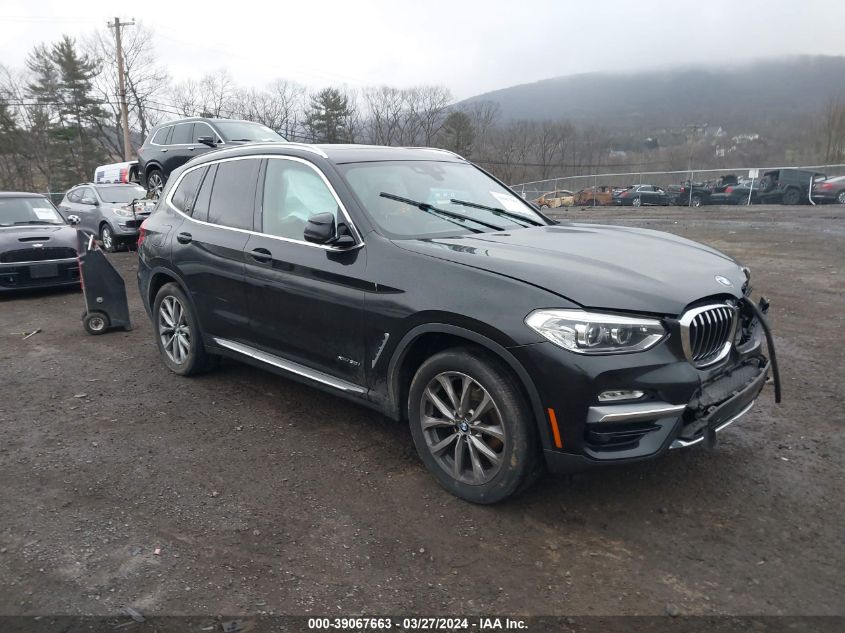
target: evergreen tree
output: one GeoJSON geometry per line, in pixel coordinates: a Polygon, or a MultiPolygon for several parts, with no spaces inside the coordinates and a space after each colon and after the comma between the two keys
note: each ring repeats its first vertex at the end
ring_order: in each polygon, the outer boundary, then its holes
{"type": "Polygon", "coordinates": [[[467,157],[471,155],[473,145],[475,138],[475,132],[471,117],[463,111],[453,111],[447,117],[444,123],[441,133],[441,143],[442,147],[463,156],[467,157]]]}
{"type": "Polygon", "coordinates": [[[336,88],[325,88],[311,98],[310,105],[306,117],[306,126],[312,137],[313,142],[334,143],[353,142],[353,131],[349,122],[354,111],[350,106],[349,97],[336,88]]]}
{"type": "Polygon", "coordinates": [[[36,47],[27,60],[27,66],[34,76],[28,87],[28,96],[41,104],[33,113],[33,127],[36,134],[43,134],[41,141],[47,158],[50,186],[60,188],[91,179],[95,168],[106,159],[96,136],[96,131],[107,114],[93,96],[93,80],[100,71],[94,60],[78,52],[75,41],[66,35],[49,48],[43,45],[36,47]]]}

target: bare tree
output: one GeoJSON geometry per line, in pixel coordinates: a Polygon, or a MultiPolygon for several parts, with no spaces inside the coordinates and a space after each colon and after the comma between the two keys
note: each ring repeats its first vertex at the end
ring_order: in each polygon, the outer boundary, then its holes
{"type": "MultiPolygon", "coordinates": [[[[152,44],[153,30],[139,23],[134,26],[123,30],[122,39],[126,91],[129,113],[129,126],[143,138],[162,118],[169,106],[159,100],[164,96],[169,80],[167,71],[158,64],[152,44]]],[[[103,30],[95,31],[84,43],[85,49],[91,57],[99,61],[102,71],[94,81],[95,88],[102,97],[105,107],[112,116],[117,131],[113,134],[101,129],[101,136],[108,145],[107,149],[118,155],[122,155],[122,139],[118,93],[118,79],[114,33],[103,30]]]]}
{"type": "Polygon", "coordinates": [[[823,155],[824,163],[838,163],[845,159],[845,104],[839,96],[831,96],[826,103],[822,113],[820,129],[820,138],[823,155]]]}

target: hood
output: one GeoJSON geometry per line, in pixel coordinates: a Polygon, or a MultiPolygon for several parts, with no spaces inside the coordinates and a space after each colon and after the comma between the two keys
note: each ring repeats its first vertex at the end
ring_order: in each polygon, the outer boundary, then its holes
{"type": "Polygon", "coordinates": [[[741,267],[731,258],[707,246],[666,233],[644,229],[588,224],[564,224],[496,233],[474,234],[450,238],[396,241],[397,245],[411,251],[481,269],[535,285],[585,307],[678,316],[690,303],[709,296],[729,294],[739,298],[746,279],[741,267]],[[733,283],[729,288],[715,279],[720,275],[733,283]]]}
{"type": "Polygon", "coordinates": [[[0,250],[10,250],[18,248],[26,248],[29,243],[43,241],[46,246],[68,246],[76,249],[77,245],[76,231],[72,226],[63,225],[28,225],[0,226],[0,250]]]}

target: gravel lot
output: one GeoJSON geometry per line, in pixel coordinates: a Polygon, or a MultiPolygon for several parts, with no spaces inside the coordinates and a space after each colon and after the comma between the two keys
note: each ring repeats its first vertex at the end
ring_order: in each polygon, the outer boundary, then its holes
{"type": "Polygon", "coordinates": [[[442,491],[417,460],[408,431],[366,409],[232,361],[212,374],[188,380],[169,373],[160,361],[135,285],[133,252],[110,256],[126,278],[135,330],[93,337],[84,333],[79,318],[83,305],[81,292],[40,292],[0,298],[0,380],[5,389],[0,410],[0,614],[115,614],[126,604],[148,614],[518,613],[523,614],[845,614],[845,525],[842,340],[845,336],[845,208],[832,206],[567,211],[565,216],[667,230],[720,248],[752,267],[755,292],[769,295],[784,384],[784,403],[777,407],[769,387],[753,411],[724,434],[715,452],[702,447],[673,452],[659,461],[565,478],[547,478],[521,498],[493,507],[474,507],[442,491]],[[43,331],[23,341],[21,333],[38,328],[43,331]]]}

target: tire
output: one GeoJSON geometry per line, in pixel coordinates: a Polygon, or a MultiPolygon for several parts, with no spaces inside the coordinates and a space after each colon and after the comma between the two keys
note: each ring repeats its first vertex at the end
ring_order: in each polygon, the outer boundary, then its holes
{"type": "Polygon", "coordinates": [[[839,204],[845,204],[845,189],[842,189],[844,190],[840,191],[836,199],[839,204]]]}
{"type": "Polygon", "coordinates": [[[632,206],[636,207],[640,207],[642,205],[641,198],[638,196],[632,199],[632,206]]]}
{"type": "Polygon", "coordinates": [[[691,202],[691,206],[696,208],[702,206],[702,199],[700,196],[696,195],[692,197],[691,202]]]}
{"type": "Polygon", "coordinates": [[[193,311],[192,305],[183,291],[175,282],[163,285],[156,295],[153,306],[153,327],[156,343],[165,365],[174,373],[184,376],[196,375],[210,370],[216,365],[218,357],[208,353],[205,349],[198,323],[193,311]],[[174,331],[178,325],[178,332],[174,331]]]}
{"type": "Polygon", "coordinates": [[[548,209],[550,208],[549,205],[544,203],[545,204],[540,205],[540,208],[543,209],[548,209]]]}
{"type": "Polygon", "coordinates": [[[795,205],[799,204],[800,200],[800,194],[799,190],[793,188],[789,188],[783,195],[782,204],[787,205],[795,205]]]}
{"type": "Polygon", "coordinates": [[[532,412],[511,375],[496,358],[480,350],[462,347],[449,349],[432,356],[421,365],[412,380],[406,405],[411,432],[419,456],[431,473],[447,491],[472,503],[489,504],[501,501],[527,488],[543,470],[532,412]],[[482,414],[473,422],[474,412],[485,402],[482,414]],[[451,396],[447,389],[446,384],[451,385],[451,396]]]}
{"type": "Polygon", "coordinates": [[[109,318],[105,313],[98,311],[93,311],[83,316],[83,326],[88,333],[94,335],[99,335],[105,332],[109,328],[110,324],[109,318]]]}
{"type": "Polygon", "coordinates": [[[161,171],[156,168],[152,168],[147,175],[147,191],[159,194],[163,188],[166,181],[166,179],[161,171]]]}
{"type": "Polygon", "coordinates": [[[118,248],[118,241],[114,234],[114,233],[109,224],[103,223],[100,228],[100,232],[99,239],[105,251],[111,253],[115,252],[118,248]]]}

